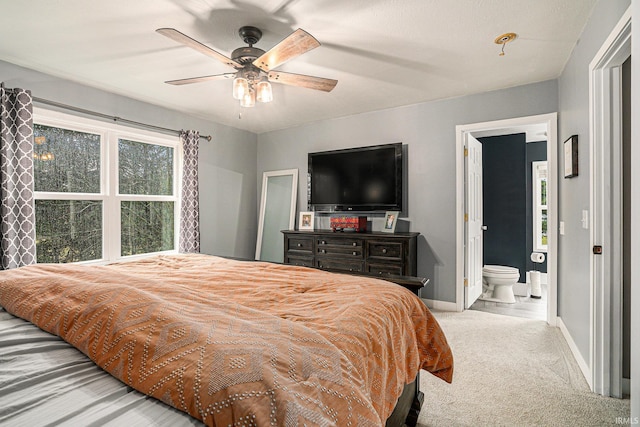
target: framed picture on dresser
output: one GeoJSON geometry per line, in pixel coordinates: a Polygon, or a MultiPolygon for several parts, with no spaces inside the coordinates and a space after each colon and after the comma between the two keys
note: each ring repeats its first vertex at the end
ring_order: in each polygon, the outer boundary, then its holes
{"type": "Polygon", "coordinates": [[[314,229],[314,212],[300,212],[299,216],[298,229],[301,230],[313,231],[314,229]]]}
{"type": "Polygon", "coordinates": [[[382,232],[393,233],[395,232],[396,225],[398,216],[399,215],[399,211],[387,211],[385,215],[384,223],[382,228],[382,232]]]}

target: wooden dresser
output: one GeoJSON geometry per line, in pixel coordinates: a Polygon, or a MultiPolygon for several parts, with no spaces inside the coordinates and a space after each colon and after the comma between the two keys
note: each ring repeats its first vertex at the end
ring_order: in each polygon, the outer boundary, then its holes
{"type": "Polygon", "coordinates": [[[407,276],[417,276],[417,232],[403,233],[394,233],[368,232],[364,233],[348,232],[334,232],[330,230],[308,231],[299,231],[285,230],[284,235],[284,263],[328,270],[346,272],[381,277],[393,281],[407,280],[407,276]]]}

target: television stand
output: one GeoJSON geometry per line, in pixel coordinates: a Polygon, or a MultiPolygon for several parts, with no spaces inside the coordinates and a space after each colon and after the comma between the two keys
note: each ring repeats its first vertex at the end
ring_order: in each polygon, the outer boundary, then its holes
{"type": "Polygon", "coordinates": [[[418,232],[395,233],[370,232],[358,233],[335,233],[331,230],[304,231],[284,230],[284,263],[303,266],[344,273],[357,274],[381,278],[401,285],[417,294],[419,289],[428,284],[428,279],[416,277],[417,273],[417,240],[418,232]]]}

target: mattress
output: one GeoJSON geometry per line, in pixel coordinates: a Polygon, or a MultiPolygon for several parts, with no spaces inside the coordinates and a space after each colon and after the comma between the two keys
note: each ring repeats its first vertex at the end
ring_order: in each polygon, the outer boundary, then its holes
{"type": "Polygon", "coordinates": [[[166,407],[170,405],[209,425],[302,425],[308,423],[323,425],[382,425],[391,412],[405,384],[411,382],[422,368],[450,382],[454,363],[445,336],[428,310],[414,294],[398,286],[384,281],[277,264],[240,261],[194,254],[153,257],[138,261],[100,266],[45,264],[0,272],[0,305],[12,314],[30,321],[51,334],[34,329],[30,324],[3,312],[3,344],[0,391],[0,421],[32,423],[53,420],[81,424],[118,422],[114,416],[149,421],[153,416],[172,425],[196,421],[166,407]],[[57,371],[71,373],[62,380],[53,379],[57,371]],[[50,334],[57,335],[81,351],[83,355],[50,334]],[[54,364],[54,368],[39,365],[45,360],[54,364]],[[87,417],[86,422],[74,417],[87,417]]]}

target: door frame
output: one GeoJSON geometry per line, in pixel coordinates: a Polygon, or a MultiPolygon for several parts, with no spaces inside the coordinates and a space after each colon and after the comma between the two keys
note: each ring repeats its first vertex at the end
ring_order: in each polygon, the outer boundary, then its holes
{"type": "Polygon", "coordinates": [[[593,392],[607,396],[622,397],[622,254],[622,162],[621,71],[621,65],[631,54],[631,7],[629,7],[595,56],[589,66],[589,104],[590,126],[589,153],[591,161],[590,186],[590,221],[592,225],[590,235],[590,246],[603,245],[603,255],[590,255],[590,349],[591,387],[593,392]]]}
{"type": "Polygon", "coordinates": [[[547,136],[548,192],[548,241],[547,264],[548,291],[547,314],[547,323],[552,326],[556,326],[557,314],[557,264],[558,242],[558,161],[557,112],[538,115],[462,125],[456,125],[456,269],[456,305],[457,311],[464,311],[464,281],[465,277],[464,234],[465,195],[464,148],[465,134],[482,131],[503,129],[529,125],[542,124],[546,125],[547,136]]]}

